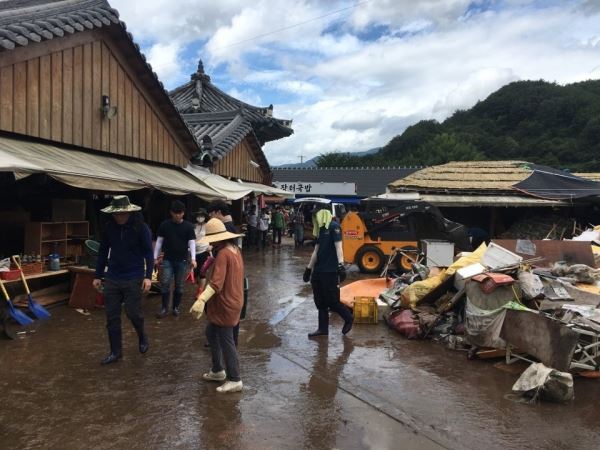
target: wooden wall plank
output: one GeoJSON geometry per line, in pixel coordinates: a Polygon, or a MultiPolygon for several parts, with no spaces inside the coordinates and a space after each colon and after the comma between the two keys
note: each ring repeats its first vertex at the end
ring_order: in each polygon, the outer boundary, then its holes
{"type": "Polygon", "coordinates": [[[74,77],[73,70],[73,59],[74,53],[72,49],[63,50],[62,59],[62,75],[63,79],[62,88],[63,99],[62,108],[62,140],[66,143],[73,143],[73,99],[74,85],[73,81],[74,77]]]}
{"type": "Polygon", "coordinates": [[[153,111],[152,114],[152,159],[155,161],[160,161],[160,156],[158,150],[158,121],[156,116],[153,111]]]}
{"type": "Polygon", "coordinates": [[[0,129],[7,131],[13,131],[13,65],[7,67],[3,67],[0,71],[0,129]]]}
{"type": "MultiPolygon", "coordinates": [[[[108,95],[110,100],[110,53],[108,47],[103,43],[101,43],[101,63],[102,67],[101,74],[101,96],[108,95]]],[[[101,149],[104,151],[109,151],[110,143],[110,119],[104,118],[102,112],[100,112],[101,122],[101,149]]],[[[101,99],[98,100],[101,108],[101,99]]]]}
{"type": "Polygon", "coordinates": [[[146,160],[146,120],[145,103],[143,98],[140,94],[138,97],[139,106],[138,104],[139,114],[139,157],[146,160]]]}
{"type": "Polygon", "coordinates": [[[92,116],[91,115],[92,125],[92,147],[98,150],[102,150],[102,137],[103,119],[101,106],[102,90],[102,45],[100,41],[95,41],[92,45],[92,65],[91,69],[92,73],[92,92],[90,104],[92,116]]]}
{"type": "Polygon", "coordinates": [[[121,154],[125,154],[125,116],[126,118],[124,89],[125,79],[124,81],[125,76],[124,72],[118,64],[117,69],[117,87],[118,91],[117,98],[118,96],[117,102],[118,112],[116,118],[118,121],[118,142],[116,147],[114,151],[121,154]]]}
{"type": "Polygon", "coordinates": [[[22,62],[14,65],[13,82],[13,87],[14,91],[13,96],[14,100],[13,111],[13,130],[17,133],[25,134],[27,131],[27,116],[26,112],[27,92],[27,62],[22,62]]]}
{"type": "Polygon", "coordinates": [[[63,95],[62,91],[63,85],[63,56],[62,52],[56,52],[51,55],[51,109],[51,139],[57,141],[62,141],[62,123],[63,119],[62,114],[63,95]]]}
{"type": "Polygon", "coordinates": [[[118,142],[118,128],[120,111],[118,109],[118,63],[112,54],[109,54],[109,61],[110,80],[109,85],[109,95],[111,106],[117,106],[117,113],[115,117],[109,121],[109,152],[117,152],[118,142]]]}
{"type": "Polygon", "coordinates": [[[134,85],[132,88],[132,121],[131,125],[132,129],[132,156],[136,158],[140,158],[139,143],[139,123],[140,119],[139,110],[139,94],[137,89],[134,85]]]}
{"type": "Polygon", "coordinates": [[[32,136],[39,136],[39,58],[35,58],[27,61],[27,113],[26,111],[27,119],[27,133],[32,136]]]}
{"type": "Polygon", "coordinates": [[[145,122],[146,130],[146,136],[145,147],[146,159],[153,160],[152,147],[152,112],[150,106],[147,104],[145,104],[145,114],[146,118],[145,122]]]}
{"type": "Polygon", "coordinates": [[[83,142],[83,46],[73,48],[73,110],[72,114],[73,130],[73,144],[81,146],[83,142]]]}
{"type": "Polygon", "coordinates": [[[52,112],[51,102],[52,86],[51,88],[52,74],[52,62],[51,55],[45,55],[40,58],[40,68],[39,72],[40,76],[39,91],[40,98],[39,113],[39,134],[41,138],[47,139],[51,139],[51,110],[52,112]]]}
{"type": "Polygon", "coordinates": [[[87,44],[83,46],[83,98],[82,102],[83,118],[82,140],[83,146],[88,148],[92,147],[92,129],[93,125],[92,116],[93,103],[92,94],[93,85],[92,70],[92,44],[87,44]]]}
{"type": "Polygon", "coordinates": [[[132,84],[130,79],[125,73],[124,82],[124,95],[125,103],[124,101],[125,123],[125,153],[128,157],[133,155],[132,144],[132,84]]]}

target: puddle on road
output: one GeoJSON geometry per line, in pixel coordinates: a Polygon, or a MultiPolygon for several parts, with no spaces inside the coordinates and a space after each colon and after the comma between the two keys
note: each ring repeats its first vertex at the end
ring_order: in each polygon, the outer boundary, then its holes
{"type": "Polygon", "coordinates": [[[283,320],[299,306],[307,300],[307,298],[297,297],[293,297],[289,305],[282,309],[276,312],[273,316],[269,321],[269,326],[275,326],[283,320]]]}

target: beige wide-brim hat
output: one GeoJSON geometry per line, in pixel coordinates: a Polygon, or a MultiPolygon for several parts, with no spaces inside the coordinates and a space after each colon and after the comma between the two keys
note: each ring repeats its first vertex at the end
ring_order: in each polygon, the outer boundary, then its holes
{"type": "Polygon", "coordinates": [[[142,209],[140,206],[130,203],[128,196],[124,195],[117,195],[119,196],[114,196],[109,206],[101,209],[102,212],[107,213],[112,213],[135,212],[139,211],[142,209]]]}
{"type": "Polygon", "coordinates": [[[204,244],[208,244],[225,240],[233,239],[238,238],[244,236],[244,234],[238,234],[232,233],[226,230],[224,223],[220,220],[215,218],[211,218],[206,224],[206,229],[205,227],[206,234],[204,238],[200,242],[204,244]]]}

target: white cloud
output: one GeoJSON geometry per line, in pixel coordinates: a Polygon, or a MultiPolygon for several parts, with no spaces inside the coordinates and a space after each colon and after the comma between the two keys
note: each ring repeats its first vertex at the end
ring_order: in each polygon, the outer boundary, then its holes
{"type": "Polygon", "coordinates": [[[260,105],[274,103],[276,117],[292,119],[295,133],[292,137],[269,143],[265,147],[271,163],[295,162],[294,155],[314,156],[327,151],[363,150],[383,145],[407,126],[421,119],[435,118],[442,121],[457,109],[468,108],[508,82],[523,79],[539,79],[567,83],[599,76],[600,9],[596,0],[582,0],[542,2],[531,0],[375,0],[356,3],[350,0],[321,1],[315,0],[257,0],[251,4],[237,0],[214,2],[195,0],[149,0],[137,2],[114,0],[110,3],[117,8],[136,38],[148,43],[151,62],[167,86],[183,78],[180,59],[190,43],[207,42],[192,52],[203,57],[208,74],[217,69],[228,77],[228,85],[241,87],[228,90],[230,94],[250,103],[260,105]],[[391,30],[388,34],[363,37],[378,27],[391,30]],[[326,14],[354,4],[359,6],[334,14],[326,14]]]}

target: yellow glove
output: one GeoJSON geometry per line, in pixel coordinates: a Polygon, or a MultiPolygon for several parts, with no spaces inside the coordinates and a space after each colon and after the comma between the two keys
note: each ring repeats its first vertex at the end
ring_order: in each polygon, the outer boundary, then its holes
{"type": "Polygon", "coordinates": [[[192,306],[189,313],[196,315],[196,319],[200,319],[203,314],[206,302],[216,293],[212,287],[208,284],[202,293],[198,297],[196,301],[192,306]]]}
{"type": "Polygon", "coordinates": [[[195,315],[196,319],[200,319],[202,316],[204,312],[206,302],[202,299],[198,298],[191,308],[190,311],[191,314],[195,315]]]}

